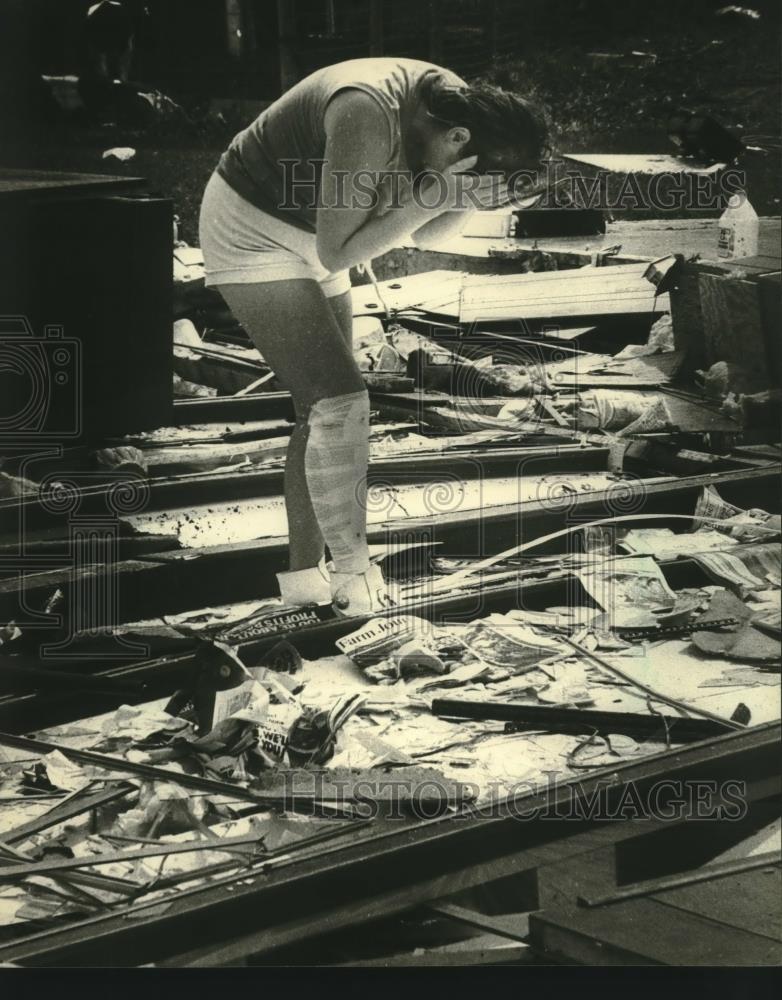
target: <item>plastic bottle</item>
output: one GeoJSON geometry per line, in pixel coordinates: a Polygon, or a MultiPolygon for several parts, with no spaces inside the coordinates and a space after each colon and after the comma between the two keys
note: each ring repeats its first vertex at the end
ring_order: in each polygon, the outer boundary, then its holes
{"type": "Polygon", "coordinates": [[[731,196],[726,209],[719,220],[718,257],[723,258],[736,258],[756,255],[758,251],[759,219],[755,211],[745,193],[740,192],[731,196]]]}

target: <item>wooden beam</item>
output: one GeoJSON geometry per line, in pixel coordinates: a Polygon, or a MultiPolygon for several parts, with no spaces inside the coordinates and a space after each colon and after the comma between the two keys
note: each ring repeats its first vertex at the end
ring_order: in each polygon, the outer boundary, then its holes
{"type": "Polygon", "coordinates": [[[591,908],[604,906],[700,883],[727,876],[780,865],[780,855],[778,851],[770,851],[754,857],[709,865],[697,870],[679,873],[672,876],[648,880],[623,887],[609,893],[597,896],[580,896],[578,901],[581,906],[591,908]]]}
{"type": "Polygon", "coordinates": [[[717,735],[735,727],[729,723],[722,724],[712,719],[690,718],[590,709],[575,709],[552,706],[530,705],[459,698],[435,698],[432,703],[431,714],[444,719],[508,721],[533,730],[541,729],[547,732],[614,733],[629,735],[637,739],[664,739],[669,731],[676,743],[694,742],[717,735]]]}
{"type": "Polygon", "coordinates": [[[515,965],[531,961],[535,955],[531,947],[522,943],[510,943],[498,935],[483,935],[468,941],[436,948],[418,949],[408,952],[398,953],[371,959],[360,959],[345,963],[337,963],[332,967],[353,968],[456,967],[478,967],[494,965],[515,965]]]}
{"type": "MultiPolygon", "coordinates": [[[[118,913],[56,928],[0,947],[0,961],[40,965],[85,965],[95,954],[96,946],[128,965],[154,961],[157,965],[216,965],[300,942],[326,928],[332,931],[409,909],[500,878],[610,845],[638,834],[638,824],[557,819],[556,807],[551,822],[521,823],[513,816],[457,817],[414,828],[387,829],[330,855],[326,852],[306,858],[287,869],[272,869],[265,878],[248,881],[243,875],[216,885],[183,890],[173,907],[161,912],[158,900],[136,906],[133,921],[118,913]],[[188,954],[175,954],[183,941],[193,950],[188,954]]],[[[618,783],[610,799],[615,805],[628,782],[636,782],[642,795],[662,776],[683,780],[706,773],[719,780],[773,772],[780,729],[777,723],[631,764],[621,763],[612,769],[618,783]]],[[[587,795],[595,784],[605,785],[605,771],[586,777],[581,785],[587,795]]],[[[552,808],[551,792],[545,791],[527,803],[536,808],[552,808]]],[[[643,831],[671,828],[671,820],[651,819],[643,831]]],[[[554,807],[570,800],[572,792],[564,787],[556,789],[554,807]]],[[[753,779],[747,782],[748,799],[755,800],[753,779]]]]}
{"type": "MultiPolygon", "coordinates": [[[[119,579],[119,621],[131,621],[205,606],[272,596],[273,574],[285,569],[287,536],[278,536],[243,542],[153,553],[141,559],[119,561],[109,568],[94,566],[79,570],[80,587],[101,587],[100,579],[109,571],[119,579]]],[[[572,496],[570,507],[555,510],[546,496],[520,504],[516,502],[400,519],[369,525],[369,540],[373,543],[434,540],[441,544],[440,554],[476,555],[480,551],[496,551],[519,542],[520,523],[527,538],[559,528],[565,516],[598,519],[617,495],[615,486],[572,496]]],[[[779,466],[771,465],[766,468],[703,473],[659,479],[630,479],[631,494],[643,504],[637,512],[659,514],[663,524],[667,514],[681,511],[686,503],[690,510],[704,485],[729,486],[732,500],[745,507],[775,505],[779,466]]],[[[67,598],[74,590],[73,567],[58,564],[51,556],[55,569],[36,572],[25,562],[18,563],[19,576],[0,580],[0,617],[7,621],[31,618],[32,609],[42,608],[57,586],[64,590],[67,598]]]]}
{"type": "MultiPolygon", "coordinates": [[[[541,958],[552,958],[585,965],[616,966],[662,965],[677,966],[775,966],[779,964],[782,951],[779,941],[760,933],[731,925],[731,893],[741,893],[741,899],[758,887],[757,880],[769,877],[757,875],[754,884],[725,884],[721,891],[724,895],[725,909],[719,919],[677,905],[671,897],[627,900],[618,909],[607,907],[590,909],[576,908],[543,911],[530,916],[531,943],[541,958]]],[[[778,894],[778,884],[769,888],[778,894]]]]}
{"type": "MultiPolygon", "coordinates": [[[[245,800],[268,807],[276,806],[294,810],[298,804],[302,804],[312,812],[312,806],[321,804],[315,795],[296,793],[254,791],[245,787],[188,773],[171,771],[167,769],[144,763],[134,762],[94,751],[77,749],[53,742],[27,738],[0,732],[0,745],[42,755],[57,751],[75,763],[101,768],[109,772],[134,775],[149,781],[165,781],[210,794],[245,800]]],[[[330,815],[352,816],[352,810],[330,804],[326,807],[330,815]]],[[[0,879],[7,879],[14,873],[6,868],[0,875],[0,879]]],[[[97,863],[81,858],[75,866],[97,863]]],[[[209,846],[209,841],[200,842],[201,847],[209,846]]]]}
{"type": "MultiPolygon", "coordinates": [[[[402,878],[405,869],[398,869],[400,883],[396,888],[348,901],[332,903],[328,909],[311,909],[299,919],[287,922],[277,921],[274,926],[266,926],[245,933],[243,937],[221,942],[215,942],[167,961],[160,961],[160,966],[210,966],[227,963],[249,955],[269,954],[276,949],[292,945],[322,931],[326,925],[331,932],[409,910],[415,906],[430,903],[468,889],[545,865],[559,866],[569,857],[576,864],[579,855],[592,856],[597,849],[606,850],[638,833],[633,824],[609,822],[585,832],[579,825],[564,821],[569,828],[568,836],[545,843],[524,846],[522,834],[518,833],[518,848],[502,855],[478,861],[463,854],[451,854],[458,867],[451,867],[447,873],[435,873],[412,883],[402,878]]],[[[645,821],[645,833],[670,828],[671,821],[657,817],[645,821]]],[[[684,761],[666,761],[666,770],[675,771],[684,761]]],[[[454,821],[465,824],[470,821],[462,818],[454,821]]],[[[700,749],[692,748],[691,753],[702,753],[700,749]]],[[[477,820],[483,825],[488,817],[477,820]]],[[[646,769],[653,763],[645,761],[646,769]]],[[[532,913],[530,923],[536,918],[532,913]]]]}
{"type": "Polygon", "coordinates": [[[203,851],[227,851],[236,847],[260,848],[262,837],[257,833],[240,837],[205,839],[175,843],[167,842],[128,851],[116,851],[71,858],[61,858],[0,867],[0,882],[10,881],[15,882],[36,875],[50,875],[83,867],[89,867],[170,855],[203,851]]]}
{"type": "Polygon", "coordinates": [[[133,784],[117,783],[99,791],[86,794],[84,788],[76,795],[63,802],[56,804],[43,815],[18,826],[3,834],[3,843],[11,845],[21,842],[36,834],[89,811],[108,804],[124,797],[136,789],[133,784]]]}
{"type": "Polygon", "coordinates": [[[484,930],[496,935],[518,941],[526,940],[529,932],[529,912],[488,915],[445,900],[435,902],[427,907],[430,912],[470,926],[484,930]]]}

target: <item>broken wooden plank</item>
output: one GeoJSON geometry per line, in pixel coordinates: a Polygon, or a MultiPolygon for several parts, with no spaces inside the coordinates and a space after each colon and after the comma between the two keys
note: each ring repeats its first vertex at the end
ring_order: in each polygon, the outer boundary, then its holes
{"type": "Polygon", "coordinates": [[[529,912],[506,914],[489,915],[445,900],[441,900],[431,904],[427,907],[430,912],[489,932],[493,934],[519,941],[525,941],[529,933],[529,912]]]}
{"type": "Polygon", "coordinates": [[[87,812],[123,798],[136,789],[134,785],[118,783],[104,789],[91,792],[87,789],[65,802],[57,804],[42,815],[19,826],[13,828],[2,835],[2,842],[13,845],[20,842],[51,827],[87,812]]]}
{"type": "MultiPolygon", "coordinates": [[[[778,508],[778,465],[770,465],[766,468],[733,470],[667,477],[641,478],[636,474],[605,487],[571,495],[566,505],[551,502],[548,492],[526,501],[441,511],[427,516],[391,517],[369,525],[369,541],[387,543],[402,539],[441,542],[441,553],[457,552],[466,557],[490,547],[507,546],[517,541],[521,524],[526,537],[543,534],[562,523],[565,516],[583,518],[595,511],[597,516],[619,496],[623,503],[634,503],[637,512],[659,513],[663,522],[665,514],[692,508],[703,485],[728,486],[731,501],[746,508],[761,506],[775,513],[778,508]]],[[[117,563],[111,571],[97,566],[81,572],[90,586],[102,586],[107,573],[113,571],[120,582],[118,622],[152,618],[197,607],[269,597],[276,592],[274,574],[286,569],[287,535],[273,537],[150,554],[144,561],[117,563]]],[[[30,619],[30,609],[42,608],[58,586],[68,594],[73,588],[73,568],[65,567],[45,573],[25,574],[21,581],[0,579],[0,614],[6,621],[30,619]]]]}
{"type": "Polygon", "coordinates": [[[529,961],[534,957],[531,947],[520,942],[510,943],[501,936],[488,934],[453,945],[447,945],[436,948],[426,948],[369,959],[360,959],[344,963],[337,963],[327,967],[340,968],[470,967],[481,967],[497,965],[517,965],[529,961]]]}
{"type": "MultiPolygon", "coordinates": [[[[72,748],[53,742],[22,737],[0,732],[0,744],[40,755],[58,751],[74,762],[103,768],[110,772],[134,775],[148,780],[178,784],[197,791],[236,798],[271,806],[295,809],[298,805],[319,806],[315,793],[292,795],[283,792],[260,793],[236,784],[201,777],[197,775],[131,761],[98,752],[72,748]]],[[[350,815],[350,810],[341,809],[331,803],[327,808],[335,814],[350,815]]]]}
{"type": "Polygon", "coordinates": [[[728,876],[761,869],[769,869],[782,863],[778,850],[753,857],[709,865],[699,869],[629,885],[599,896],[578,897],[579,905],[589,908],[605,906],[688,886],[728,876]]]}
{"type": "MultiPolygon", "coordinates": [[[[521,466],[541,473],[565,468],[569,471],[605,468],[608,448],[601,439],[590,444],[561,444],[554,453],[549,447],[523,443],[519,432],[502,430],[490,441],[485,434],[476,439],[461,433],[447,449],[374,456],[370,459],[369,484],[388,482],[390,476],[395,483],[417,480],[425,471],[436,475],[453,471],[455,464],[463,463],[466,472],[469,464],[485,478],[516,473],[521,466]]],[[[146,511],[275,496],[283,494],[283,468],[277,467],[228,470],[183,476],[161,475],[148,479],[148,501],[146,511]]],[[[30,529],[25,536],[44,555],[73,553],[67,546],[79,540],[68,540],[68,518],[42,506],[36,494],[16,502],[0,502],[0,576],[3,576],[2,558],[5,553],[18,556],[18,526],[20,511],[30,529]],[[32,525],[56,525],[36,528],[32,525]]],[[[154,533],[129,535],[130,526],[119,521],[120,562],[138,555],[149,558],[162,551],[180,549],[178,537],[154,533]],[[123,545],[130,547],[127,555],[123,551],[123,545]]],[[[391,402],[386,404],[377,396],[378,408],[388,412],[395,408],[406,420],[415,417],[419,411],[417,395],[400,393],[387,397],[391,402]]],[[[97,486],[82,491],[80,513],[105,512],[111,487],[97,486]]],[[[448,397],[433,394],[431,398],[444,402],[448,397]]],[[[274,438],[277,443],[287,444],[287,439],[274,438]]]]}
{"type": "Polygon", "coordinates": [[[569,389],[584,390],[591,388],[641,389],[657,389],[672,381],[683,364],[684,352],[670,351],[665,353],[635,358],[614,358],[597,355],[574,355],[573,358],[546,369],[547,375],[557,390],[569,389]]]}
{"type": "MultiPolygon", "coordinates": [[[[138,892],[138,883],[131,880],[103,874],[74,870],[68,873],[52,876],[55,881],[72,889],[78,887],[83,886],[116,894],[122,897],[132,897],[138,892]]],[[[32,861],[28,853],[7,846],[5,841],[0,840],[0,866],[6,866],[17,861],[32,861]]]]}
{"type": "MultiPolygon", "coordinates": [[[[517,273],[521,265],[529,265],[536,271],[542,258],[548,258],[562,270],[580,267],[618,246],[620,250],[605,259],[606,266],[614,266],[653,260],[672,253],[679,253],[685,258],[717,258],[718,219],[666,219],[618,220],[607,224],[605,235],[584,236],[553,236],[537,239],[452,237],[427,250],[421,250],[410,244],[391,250],[373,264],[379,277],[397,282],[422,273],[446,269],[471,274],[500,274],[517,273]]],[[[760,218],[760,234],[759,253],[779,260],[780,218],[760,218]]]]}
{"type": "MultiPolygon", "coordinates": [[[[459,292],[463,277],[461,272],[439,270],[427,272],[410,277],[389,280],[378,283],[384,301],[391,311],[398,312],[409,310],[425,311],[439,315],[458,316],[459,292]]],[[[351,292],[354,316],[383,314],[385,310],[372,285],[354,286],[351,292]]]]}
{"type": "MultiPolygon", "coordinates": [[[[545,809],[552,819],[539,823],[519,823],[516,813],[445,819],[413,826],[403,823],[288,867],[248,881],[243,875],[218,884],[182,890],[173,906],[162,912],[158,900],[136,906],[132,923],[122,912],[57,928],[0,947],[0,960],[34,965],[86,965],[95,961],[95,941],[101,941],[101,952],[124,965],[141,964],[212,966],[302,943],[327,927],[331,931],[401,912],[469,888],[622,841],[638,833],[638,823],[601,822],[597,817],[576,819],[559,811],[572,800],[572,787],[559,785],[523,801],[533,809],[545,809]],[[212,916],[218,909],[222,916],[217,925],[212,916]],[[190,951],[182,955],[182,941],[190,951]]],[[[615,807],[631,782],[643,798],[663,777],[683,780],[706,773],[717,780],[747,777],[748,800],[753,800],[755,777],[777,772],[779,725],[766,726],[630,764],[621,761],[610,770],[613,778],[606,786],[606,771],[585,776],[580,784],[586,796],[605,786],[609,809],[615,807]]],[[[649,819],[643,830],[670,828],[670,821],[649,819]]]]}
{"type": "Polygon", "coordinates": [[[564,318],[644,314],[650,317],[669,310],[668,295],[657,295],[654,286],[643,277],[647,266],[641,263],[600,268],[587,267],[566,271],[491,277],[466,276],[463,281],[459,313],[460,323],[518,320],[554,320],[564,318]]]}
{"type": "Polygon", "coordinates": [[[99,854],[67,858],[62,858],[0,867],[0,882],[16,882],[29,877],[44,875],[48,876],[81,868],[141,860],[149,858],[201,851],[226,851],[239,847],[261,847],[262,836],[257,832],[251,835],[180,842],[166,842],[133,850],[104,852],[99,854]]]}
{"type": "Polygon", "coordinates": [[[590,908],[562,906],[531,914],[530,935],[532,946],[543,956],[585,964],[617,965],[734,966],[778,965],[782,959],[782,937],[778,929],[770,930],[767,919],[768,912],[779,913],[780,869],[778,862],[768,874],[762,870],[723,876],[696,886],[671,889],[646,898],[629,899],[616,905],[590,908]],[[727,900],[740,899],[745,913],[735,924],[727,900]],[[718,889],[705,906],[695,895],[698,889],[704,890],[704,897],[715,885],[718,889]]]}
{"type": "Polygon", "coordinates": [[[202,423],[218,423],[252,421],[274,419],[286,419],[291,423],[296,420],[289,392],[275,392],[269,391],[241,397],[220,397],[200,399],[188,399],[174,400],[172,425],[178,426],[202,423]]]}
{"type": "Polygon", "coordinates": [[[506,721],[516,727],[550,732],[620,734],[640,739],[657,739],[664,743],[668,738],[675,743],[689,743],[725,733],[733,728],[726,722],[723,726],[715,720],[623,712],[578,709],[451,698],[435,698],[432,703],[432,714],[440,718],[506,721]]]}
{"type": "Polygon", "coordinates": [[[46,669],[38,666],[39,659],[32,660],[18,654],[11,656],[0,655],[0,693],[31,691],[53,692],[66,690],[70,692],[77,692],[86,697],[92,695],[111,695],[127,697],[138,697],[144,692],[140,686],[129,683],[107,678],[102,679],[58,669],[46,669]]]}

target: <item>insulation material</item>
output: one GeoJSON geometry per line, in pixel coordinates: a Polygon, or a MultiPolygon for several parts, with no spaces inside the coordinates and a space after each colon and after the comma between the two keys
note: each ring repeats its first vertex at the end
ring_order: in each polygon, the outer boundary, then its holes
{"type": "Polygon", "coordinates": [[[354,352],[354,357],[360,371],[365,372],[378,372],[403,374],[406,370],[406,365],[400,354],[390,344],[370,344],[354,352]]]}
{"type": "Polygon", "coordinates": [[[448,348],[436,343],[420,334],[409,330],[397,324],[392,324],[388,330],[387,337],[388,341],[405,361],[416,351],[423,351],[435,362],[441,364],[458,363],[461,359],[448,348]]]}
{"type": "Polygon", "coordinates": [[[643,357],[662,353],[673,352],[675,347],[672,319],[670,314],[666,313],[658,318],[652,325],[646,344],[642,345],[629,344],[614,356],[618,359],[643,357]]]}
{"type": "Polygon", "coordinates": [[[671,416],[665,399],[659,395],[651,396],[638,393],[599,389],[595,389],[580,395],[576,408],[576,421],[580,429],[599,429],[616,431],[622,436],[633,434],[667,430],[671,429],[671,416]]]}

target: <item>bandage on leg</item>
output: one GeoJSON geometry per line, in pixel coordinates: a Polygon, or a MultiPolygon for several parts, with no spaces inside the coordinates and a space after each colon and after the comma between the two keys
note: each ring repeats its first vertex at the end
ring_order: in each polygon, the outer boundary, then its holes
{"type": "Polygon", "coordinates": [[[312,406],[308,416],[308,435],[305,453],[305,473],[312,506],[332,558],[331,589],[334,607],[338,614],[353,615],[379,610],[391,603],[379,567],[370,565],[366,533],[366,480],[369,452],[369,400],[366,390],[320,400],[312,406]]]}
{"type": "Polygon", "coordinates": [[[278,583],[283,604],[287,607],[301,607],[314,604],[319,605],[329,604],[332,600],[332,591],[329,573],[326,567],[325,558],[314,567],[277,574],[278,583]]]}
{"type": "Polygon", "coordinates": [[[369,554],[366,539],[366,505],[364,501],[369,451],[369,400],[366,390],[319,400],[311,408],[308,415],[308,432],[304,463],[310,500],[323,536],[329,548],[335,571],[339,573],[363,573],[369,569],[369,554]]]}

